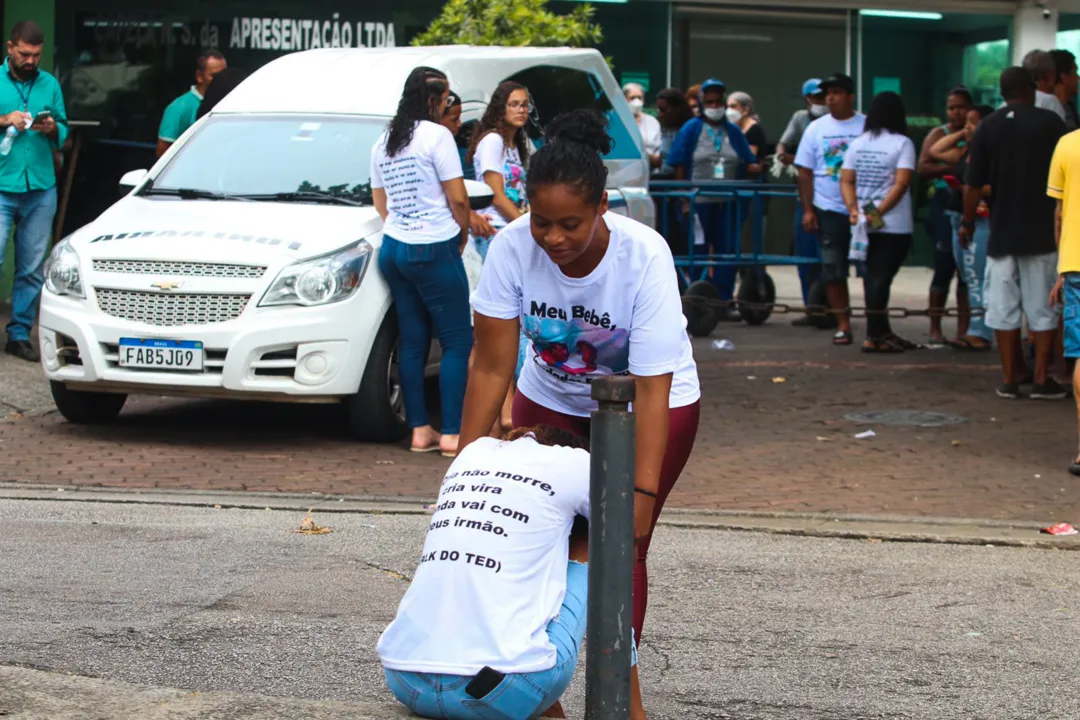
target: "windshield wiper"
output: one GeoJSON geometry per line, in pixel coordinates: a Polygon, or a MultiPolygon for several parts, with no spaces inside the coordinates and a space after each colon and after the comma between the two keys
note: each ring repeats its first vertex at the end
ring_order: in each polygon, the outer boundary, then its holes
{"type": "Polygon", "coordinates": [[[361,202],[323,192],[309,191],[290,191],[284,192],[261,194],[244,194],[239,196],[249,200],[264,201],[293,202],[304,202],[334,204],[353,206],[362,206],[361,202]]]}
{"type": "Polygon", "coordinates": [[[167,196],[178,197],[183,200],[215,200],[246,199],[241,196],[232,195],[225,193],[189,188],[159,188],[150,186],[139,194],[143,196],[167,196]]]}

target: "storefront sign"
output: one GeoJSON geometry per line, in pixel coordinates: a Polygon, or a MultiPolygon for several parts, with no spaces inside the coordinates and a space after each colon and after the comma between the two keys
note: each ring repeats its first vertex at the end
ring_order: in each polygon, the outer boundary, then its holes
{"type": "Polygon", "coordinates": [[[395,47],[394,23],[340,20],[340,14],[334,13],[332,20],[252,17],[233,18],[229,44],[229,49],[243,49],[281,51],[297,51],[321,48],[380,47],[395,47]]]}

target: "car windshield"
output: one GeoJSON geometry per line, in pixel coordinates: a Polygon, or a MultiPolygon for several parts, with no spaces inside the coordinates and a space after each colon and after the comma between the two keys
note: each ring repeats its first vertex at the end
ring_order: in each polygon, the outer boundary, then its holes
{"type": "Polygon", "coordinates": [[[386,118],[220,115],[210,117],[197,132],[180,150],[154,182],[150,191],[179,191],[226,196],[267,196],[299,194],[323,194],[355,203],[371,204],[370,169],[371,149],[386,126],[386,118]]]}

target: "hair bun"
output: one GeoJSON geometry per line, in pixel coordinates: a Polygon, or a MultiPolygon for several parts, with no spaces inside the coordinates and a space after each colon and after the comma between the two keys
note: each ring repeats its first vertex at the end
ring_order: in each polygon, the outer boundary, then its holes
{"type": "Polygon", "coordinates": [[[587,146],[602,155],[609,154],[613,147],[613,142],[607,131],[608,122],[606,117],[589,110],[579,109],[558,115],[549,122],[544,129],[545,140],[549,143],[575,143],[587,146]]]}

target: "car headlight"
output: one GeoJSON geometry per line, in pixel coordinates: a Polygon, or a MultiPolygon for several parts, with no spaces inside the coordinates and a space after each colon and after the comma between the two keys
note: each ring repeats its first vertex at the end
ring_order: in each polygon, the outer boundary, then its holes
{"type": "Polygon", "coordinates": [[[78,253],[70,246],[69,238],[65,238],[55,245],[44,267],[45,285],[48,290],[57,295],[70,295],[85,299],[80,268],[80,259],[78,253]]]}
{"type": "Polygon", "coordinates": [[[359,287],[373,253],[372,246],[366,241],[362,240],[355,244],[327,255],[295,263],[283,269],[265,293],[259,305],[264,306],[294,305],[309,306],[323,305],[343,300],[353,295],[359,287]]]}

